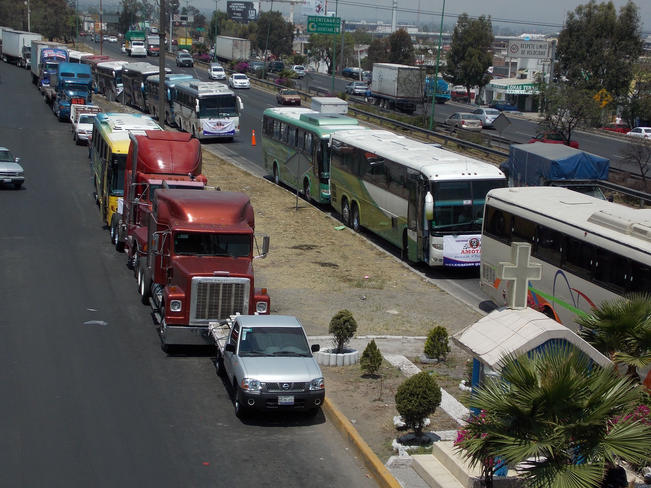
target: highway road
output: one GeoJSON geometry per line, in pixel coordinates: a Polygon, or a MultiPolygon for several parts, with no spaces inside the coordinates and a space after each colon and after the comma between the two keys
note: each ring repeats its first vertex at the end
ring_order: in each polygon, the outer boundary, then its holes
{"type": "Polygon", "coordinates": [[[3,487],[141,487],[278,486],[289,487],[324,486],[376,486],[355,463],[339,433],[321,415],[314,419],[291,415],[255,417],[243,424],[235,417],[229,393],[216,374],[210,350],[187,350],[188,354],[171,357],[164,355],[148,308],[140,305],[132,273],[125,266],[125,255],[114,252],[93,201],[86,147],[74,146],[69,124],[58,122],[31,83],[29,72],[0,62],[0,145],[5,145],[21,157],[27,180],[22,190],[0,187],[0,294],[2,301],[0,354],[3,359],[0,382],[3,398],[0,404],[0,469],[3,487]]]}

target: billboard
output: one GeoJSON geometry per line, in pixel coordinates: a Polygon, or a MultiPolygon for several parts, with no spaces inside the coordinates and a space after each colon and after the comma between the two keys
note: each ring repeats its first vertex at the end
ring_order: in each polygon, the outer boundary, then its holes
{"type": "Polygon", "coordinates": [[[327,0],[305,0],[303,7],[303,14],[309,16],[321,16],[326,15],[327,7],[327,0]]]}
{"type": "Polygon", "coordinates": [[[543,40],[508,40],[507,56],[514,58],[546,59],[550,58],[550,42],[543,40]]]}
{"type": "Polygon", "coordinates": [[[257,19],[259,10],[259,2],[255,1],[227,1],[227,15],[229,19],[239,22],[245,23],[250,21],[254,21],[257,19]]]}

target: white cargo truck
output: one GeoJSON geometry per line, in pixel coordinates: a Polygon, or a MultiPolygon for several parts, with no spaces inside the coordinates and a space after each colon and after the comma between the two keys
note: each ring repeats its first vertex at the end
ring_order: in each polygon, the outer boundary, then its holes
{"type": "Polygon", "coordinates": [[[29,64],[29,59],[31,55],[31,42],[34,40],[42,40],[42,34],[14,30],[4,28],[2,38],[2,53],[4,61],[15,64],[19,67],[27,67],[29,64]]]}
{"type": "Polygon", "coordinates": [[[375,104],[388,109],[401,111],[407,113],[413,113],[419,104],[423,104],[425,83],[425,72],[422,68],[406,65],[387,63],[374,63],[372,72],[371,95],[375,104]]]}
{"type": "Polygon", "coordinates": [[[251,53],[251,47],[250,40],[226,36],[217,36],[216,40],[215,51],[217,59],[232,61],[239,60],[248,60],[251,53]]]}

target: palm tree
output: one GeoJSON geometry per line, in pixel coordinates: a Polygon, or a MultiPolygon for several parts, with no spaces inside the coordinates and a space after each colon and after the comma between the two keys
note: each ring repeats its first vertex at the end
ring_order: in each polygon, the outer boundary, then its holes
{"type": "Polygon", "coordinates": [[[639,381],[638,368],[643,368],[651,364],[651,295],[647,293],[638,293],[611,301],[603,302],[599,308],[593,309],[592,314],[578,318],[577,322],[581,328],[579,335],[601,352],[610,357],[614,363],[626,365],[627,374],[639,381]]]}
{"type": "MultiPolygon", "coordinates": [[[[519,356],[507,356],[501,360],[501,377],[486,380],[471,400],[472,406],[483,412],[470,421],[456,445],[471,465],[494,466],[496,458],[502,460],[512,467],[517,465],[526,485],[532,487],[581,488],[598,487],[603,477],[606,463],[621,460],[632,462],[646,461],[651,453],[651,426],[640,421],[620,420],[632,411],[639,398],[639,387],[627,377],[618,376],[614,369],[602,369],[570,345],[556,345],[547,346],[541,351],[519,356]]],[[[488,478],[486,486],[493,486],[488,478]]]]}

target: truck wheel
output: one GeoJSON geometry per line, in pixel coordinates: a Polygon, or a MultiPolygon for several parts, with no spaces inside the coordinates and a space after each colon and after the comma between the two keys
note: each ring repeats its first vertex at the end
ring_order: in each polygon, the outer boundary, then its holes
{"type": "Polygon", "coordinates": [[[146,274],[142,266],[139,266],[138,271],[138,288],[139,294],[141,298],[141,303],[145,305],[149,304],[150,291],[150,287],[149,280],[145,277],[146,274]]]}
{"type": "Polygon", "coordinates": [[[118,224],[116,221],[111,227],[111,232],[112,242],[115,248],[118,253],[122,253],[124,250],[124,242],[120,239],[119,232],[118,224]]]}
{"type": "Polygon", "coordinates": [[[303,191],[305,200],[309,203],[312,199],[310,191],[310,184],[309,180],[305,179],[303,186],[303,191]]]}
{"type": "Polygon", "coordinates": [[[234,411],[236,416],[240,419],[244,419],[247,415],[247,408],[241,403],[240,398],[240,391],[239,387],[235,381],[234,383],[234,411]]]}
{"type": "Polygon", "coordinates": [[[225,376],[225,372],[224,367],[223,358],[220,353],[215,362],[216,372],[219,377],[221,377],[225,376]]]}

